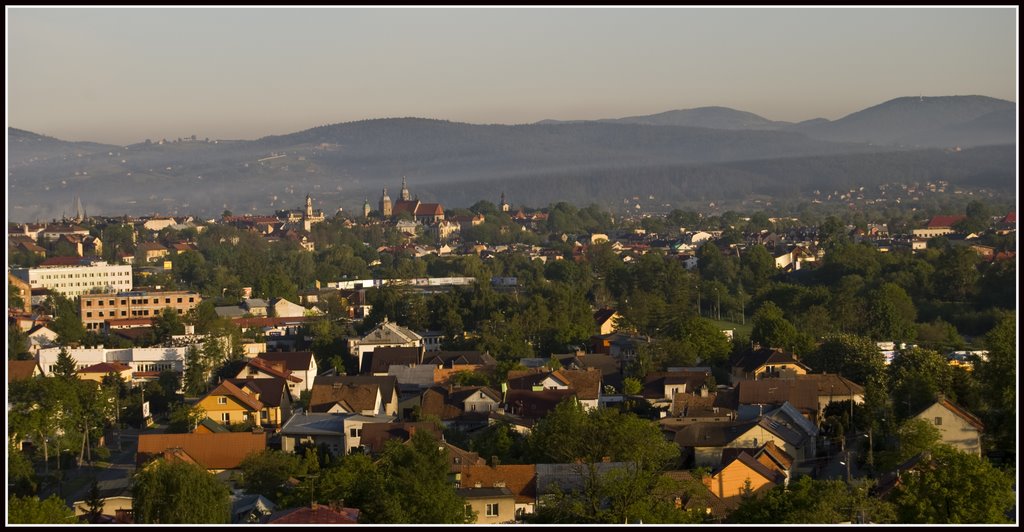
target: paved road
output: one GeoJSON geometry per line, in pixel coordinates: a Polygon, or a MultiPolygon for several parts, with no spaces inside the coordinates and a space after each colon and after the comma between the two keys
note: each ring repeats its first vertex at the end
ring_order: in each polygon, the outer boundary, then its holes
{"type": "MultiPolygon", "coordinates": [[[[135,472],[135,457],[138,440],[138,430],[129,428],[122,431],[121,440],[121,451],[116,450],[116,439],[109,442],[112,451],[110,459],[112,465],[108,468],[85,466],[64,471],[64,500],[72,507],[76,501],[85,500],[88,496],[91,486],[91,479],[95,476],[101,491],[112,490],[125,486],[127,481],[135,472]],[[77,489],[67,490],[68,485],[78,485],[77,489]],[[88,479],[82,484],[81,479],[88,479]]],[[[52,485],[43,486],[39,491],[40,498],[45,498],[57,493],[57,486],[54,482],[52,485]]]]}

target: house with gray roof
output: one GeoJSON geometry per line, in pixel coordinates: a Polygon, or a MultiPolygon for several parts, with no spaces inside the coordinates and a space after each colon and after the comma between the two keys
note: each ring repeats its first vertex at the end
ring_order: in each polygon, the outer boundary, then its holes
{"type": "Polygon", "coordinates": [[[350,355],[357,358],[357,367],[361,369],[364,365],[364,354],[372,352],[379,347],[423,347],[423,338],[411,330],[389,321],[386,317],[383,321],[363,337],[352,338],[348,339],[348,347],[350,355]]]}

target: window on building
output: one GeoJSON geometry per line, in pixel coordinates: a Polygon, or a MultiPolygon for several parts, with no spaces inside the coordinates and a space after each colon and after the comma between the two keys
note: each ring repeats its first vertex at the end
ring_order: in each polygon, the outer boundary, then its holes
{"type": "Polygon", "coordinates": [[[221,405],[226,405],[227,403],[227,398],[225,397],[218,397],[218,404],[221,405]]]}
{"type": "Polygon", "coordinates": [[[91,300],[87,300],[86,302],[86,306],[89,307],[93,306],[92,305],[92,301],[91,300]]]}
{"type": "Polygon", "coordinates": [[[248,422],[250,418],[250,414],[248,412],[244,412],[243,415],[243,422],[248,422]]]}
{"type": "Polygon", "coordinates": [[[466,517],[471,517],[473,512],[472,507],[470,504],[466,504],[464,508],[466,517]]]}
{"type": "Polygon", "coordinates": [[[261,419],[265,421],[268,420],[268,414],[267,410],[262,410],[261,413],[261,419]]]}
{"type": "Polygon", "coordinates": [[[490,517],[494,517],[498,516],[499,511],[498,507],[498,503],[488,503],[486,506],[486,516],[490,517]]]}
{"type": "Polygon", "coordinates": [[[361,428],[357,428],[353,427],[354,428],[350,428],[349,435],[350,433],[350,437],[361,437],[361,428]]]}
{"type": "Polygon", "coordinates": [[[935,417],[934,420],[934,424],[937,426],[941,426],[942,424],[942,418],[940,417],[935,417]]]}
{"type": "Polygon", "coordinates": [[[228,412],[224,412],[222,413],[221,414],[221,422],[224,423],[230,423],[230,415],[228,412]]]}

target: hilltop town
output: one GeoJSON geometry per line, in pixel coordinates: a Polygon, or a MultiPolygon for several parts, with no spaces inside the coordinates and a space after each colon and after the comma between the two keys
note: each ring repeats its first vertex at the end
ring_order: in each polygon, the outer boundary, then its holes
{"type": "Polygon", "coordinates": [[[44,514],[48,522],[345,524],[364,523],[858,523],[1011,522],[1015,498],[1012,470],[1016,462],[1016,216],[986,192],[948,191],[959,203],[931,203],[928,194],[947,195],[945,181],[819,192],[805,212],[774,212],[768,200],[754,213],[680,210],[650,199],[626,198],[623,212],[559,202],[536,208],[514,204],[514,189],[462,209],[421,201],[404,177],[393,200],[386,187],[354,215],[307,197],[292,209],[202,219],[191,216],[90,216],[76,197],[71,216],[45,223],[8,222],[8,428],[9,512],[44,514]]]}

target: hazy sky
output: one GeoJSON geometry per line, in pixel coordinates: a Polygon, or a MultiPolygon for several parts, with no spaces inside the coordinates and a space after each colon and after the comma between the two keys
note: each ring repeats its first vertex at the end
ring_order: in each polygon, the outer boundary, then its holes
{"type": "Polygon", "coordinates": [[[1017,11],[1013,7],[954,9],[700,9],[640,8],[367,9],[227,8],[135,9],[7,8],[7,125],[65,139],[123,143],[184,136],[249,139],[327,124],[370,118],[413,116],[477,123],[528,123],[543,119],[590,119],[618,117],[713,105],[753,112],[774,120],[798,121],[818,117],[834,119],[899,96],[977,94],[1017,101],[1017,11]]]}

